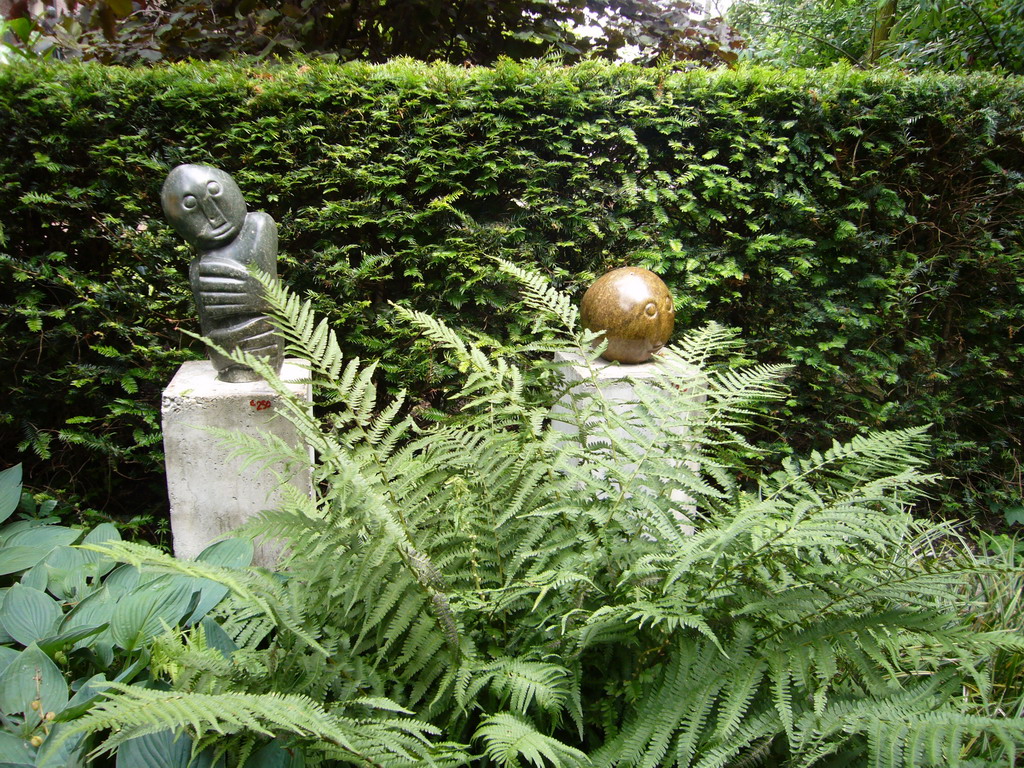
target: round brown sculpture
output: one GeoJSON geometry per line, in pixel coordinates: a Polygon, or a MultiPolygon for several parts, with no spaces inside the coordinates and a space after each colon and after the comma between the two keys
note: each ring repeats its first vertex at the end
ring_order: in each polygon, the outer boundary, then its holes
{"type": "Polygon", "coordinates": [[[584,295],[581,306],[581,322],[588,330],[606,332],[598,342],[607,337],[608,345],[602,356],[606,360],[632,364],[645,362],[666,344],[672,332],[675,318],[674,303],[665,283],[651,271],[635,267],[624,267],[610,271],[594,282],[584,295]]]}

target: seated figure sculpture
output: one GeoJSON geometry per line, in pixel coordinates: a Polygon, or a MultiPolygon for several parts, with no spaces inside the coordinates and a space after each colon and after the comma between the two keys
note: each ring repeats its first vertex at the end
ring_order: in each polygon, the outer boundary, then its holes
{"type": "MultiPolygon", "coordinates": [[[[221,170],[206,165],[186,164],[173,168],[164,183],[161,198],[166,217],[178,234],[198,249],[199,255],[191,262],[189,274],[197,305],[202,334],[227,352],[240,349],[265,359],[279,373],[283,359],[283,344],[266,316],[267,307],[261,284],[249,273],[249,265],[255,265],[265,273],[276,276],[277,228],[273,218],[264,212],[248,212],[240,189],[231,177],[221,170]]],[[[208,354],[220,380],[228,382],[247,382],[259,380],[260,376],[250,367],[238,364],[211,348],[208,354]]]]}

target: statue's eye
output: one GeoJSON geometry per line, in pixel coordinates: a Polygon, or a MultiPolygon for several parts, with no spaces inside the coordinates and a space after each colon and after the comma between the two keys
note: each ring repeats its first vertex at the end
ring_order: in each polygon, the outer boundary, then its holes
{"type": "Polygon", "coordinates": [[[192,195],[185,195],[182,200],[182,204],[185,209],[189,210],[194,209],[197,205],[198,201],[196,197],[192,195]]]}
{"type": "Polygon", "coordinates": [[[220,194],[222,190],[220,184],[214,181],[210,181],[207,185],[207,191],[210,195],[215,196],[220,194]]]}

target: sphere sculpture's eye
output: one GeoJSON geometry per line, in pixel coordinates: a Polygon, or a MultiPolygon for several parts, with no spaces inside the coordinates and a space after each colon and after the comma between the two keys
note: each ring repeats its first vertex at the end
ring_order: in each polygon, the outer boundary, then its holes
{"type": "Polygon", "coordinates": [[[185,195],[182,200],[182,204],[185,209],[190,210],[196,208],[198,201],[196,197],[192,195],[185,195]]]}
{"type": "Polygon", "coordinates": [[[221,185],[215,181],[210,181],[207,185],[207,190],[209,194],[215,196],[220,194],[222,190],[221,185]]]}
{"type": "Polygon", "coordinates": [[[646,316],[653,319],[657,317],[658,313],[658,309],[657,304],[653,301],[649,301],[644,308],[644,312],[646,316]]]}

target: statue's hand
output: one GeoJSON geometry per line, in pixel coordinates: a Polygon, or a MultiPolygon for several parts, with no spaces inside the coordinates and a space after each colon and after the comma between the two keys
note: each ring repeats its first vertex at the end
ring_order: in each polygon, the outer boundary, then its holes
{"type": "Polygon", "coordinates": [[[269,354],[280,345],[271,323],[263,315],[245,318],[225,327],[210,330],[207,335],[214,344],[226,350],[242,350],[259,356],[269,354]]]}
{"type": "Polygon", "coordinates": [[[259,314],[265,310],[265,303],[262,297],[262,287],[243,265],[235,261],[220,259],[204,259],[199,262],[196,289],[199,302],[210,319],[218,319],[240,315],[259,314]]]}

